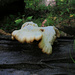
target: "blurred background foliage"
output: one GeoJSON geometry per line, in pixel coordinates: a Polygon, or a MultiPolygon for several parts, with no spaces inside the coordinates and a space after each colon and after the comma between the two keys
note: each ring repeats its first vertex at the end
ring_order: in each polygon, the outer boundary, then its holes
{"type": "Polygon", "coordinates": [[[24,1],[26,5],[25,4],[25,9],[23,14],[18,13],[17,15],[11,15],[13,14],[4,17],[4,19],[0,21],[0,25],[1,25],[0,29],[7,30],[5,31],[11,32],[15,29],[19,29],[24,22],[28,21],[32,21],[36,23],[40,26],[41,26],[41,25],[45,18],[46,20],[47,18],[47,23],[46,21],[45,26],[55,25],[55,26],[60,24],[61,25],[75,25],[75,0],[56,0],[56,5],[54,6],[49,6],[51,5],[46,6],[45,4],[41,4],[43,0],[24,0],[24,1]]]}

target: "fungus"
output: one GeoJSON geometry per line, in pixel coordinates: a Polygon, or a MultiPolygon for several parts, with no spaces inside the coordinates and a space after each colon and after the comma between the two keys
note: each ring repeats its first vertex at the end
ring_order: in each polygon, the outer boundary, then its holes
{"type": "Polygon", "coordinates": [[[20,42],[22,43],[26,42],[29,43],[34,41],[35,39],[37,41],[41,39],[42,37],[42,31],[37,28],[37,27],[32,26],[28,25],[30,26],[25,26],[25,27],[19,30],[15,30],[12,34],[12,39],[14,39],[14,38],[20,42]]]}
{"type": "Polygon", "coordinates": [[[21,28],[25,28],[24,27],[29,25],[33,26],[38,27],[38,25],[32,22],[32,21],[30,22],[25,22],[22,26],[21,28]]]}
{"type": "Polygon", "coordinates": [[[16,30],[12,32],[12,39],[14,40],[15,39],[22,43],[27,42],[25,43],[30,43],[34,41],[34,40],[38,41],[41,40],[38,45],[39,48],[41,48],[43,53],[50,54],[52,53],[52,47],[54,40],[55,42],[56,37],[60,37],[60,34],[57,28],[53,26],[42,27],[38,27],[38,25],[32,22],[27,22],[23,24],[20,30],[16,30]]]}

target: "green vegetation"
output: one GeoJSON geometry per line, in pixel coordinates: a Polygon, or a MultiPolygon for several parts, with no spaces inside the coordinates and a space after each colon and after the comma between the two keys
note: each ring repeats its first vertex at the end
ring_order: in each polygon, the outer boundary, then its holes
{"type": "MultiPolygon", "coordinates": [[[[70,56],[73,62],[74,63],[75,63],[75,59],[72,57],[71,50],[70,51],[70,56]]],[[[75,41],[74,39],[73,49],[74,51],[72,52],[75,52],[75,41]]]]}
{"type": "Polygon", "coordinates": [[[40,2],[43,1],[41,0],[40,1],[39,3],[39,0],[35,0],[36,1],[30,0],[26,0],[24,1],[26,4],[25,9],[25,13],[22,15],[18,13],[17,15],[12,15],[12,14],[8,16],[5,16],[3,20],[1,21],[0,22],[0,29],[7,30],[5,31],[11,32],[15,29],[19,29],[24,22],[28,21],[32,21],[36,23],[40,26],[41,26],[41,23],[45,20],[43,19],[47,19],[47,23],[46,21],[45,26],[55,25],[55,26],[60,24],[63,25],[74,25],[75,24],[74,20],[75,21],[74,17],[75,19],[75,7],[74,9],[75,5],[75,0],[56,0],[56,6],[52,7],[50,5],[48,6],[42,5],[41,6],[40,2]],[[70,21],[72,22],[69,22],[70,21]]]}

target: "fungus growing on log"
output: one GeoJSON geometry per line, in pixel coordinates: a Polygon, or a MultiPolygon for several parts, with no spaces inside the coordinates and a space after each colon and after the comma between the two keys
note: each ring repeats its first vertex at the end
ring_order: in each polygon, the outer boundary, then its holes
{"type": "Polygon", "coordinates": [[[39,47],[40,48],[41,48],[43,53],[50,54],[52,53],[52,47],[54,40],[55,42],[56,37],[60,37],[60,34],[58,29],[54,26],[40,27],[38,27],[38,25],[32,22],[27,22],[23,24],[20,30],[16,30],[12,32],[12,39],[14,40],[15,39],[22,43],[27,42],[25,43],[30,43],[34,41],[34,40],[38,41],[41,40],[38,45],[39,47]]]}

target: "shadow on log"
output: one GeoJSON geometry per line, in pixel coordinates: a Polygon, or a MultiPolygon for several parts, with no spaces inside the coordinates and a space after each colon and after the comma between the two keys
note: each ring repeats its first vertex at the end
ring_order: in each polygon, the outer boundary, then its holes
{"type": "Polygon", "coordinates": [[[58,74],[58,75],[62,74],[69,75],[67,74],[74,75],[75,73],[75,65],[72,60],[71,57],[74,58],[75,58],[75,53],[73,49],[73,42],[74,42],[73,38],[66,37],[62,37],[56,40],[59,42],[55,42],[53,46],[53,53],[50,55],[49,55],[42,53],[41,49],[38,48],[37,43],[39,42],[34,41],[34,43],[28,44],[26,43],[22,44],[15,40],[13,40],[15,41],[11,40],[10,36],[0,36],[0,67],[1,71],[0,69],[0,74],[6,75],[3,73],[7,73],[7,75],[9,74],[12,75],[12,74],[16,75],[16,72],[18,75],[18,73],[22,74],[22,75],[27,73],[29,75],[34,74],[34,73],[38,75],[54,75],[58,74]],[[10,72],[11,71],[13,72],[10,72]]]}

